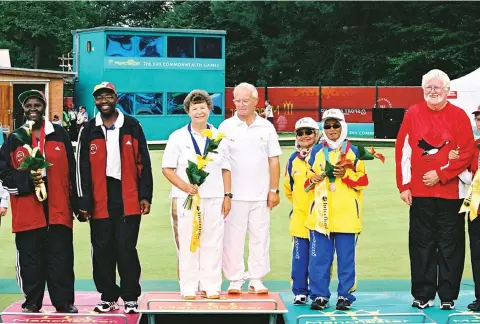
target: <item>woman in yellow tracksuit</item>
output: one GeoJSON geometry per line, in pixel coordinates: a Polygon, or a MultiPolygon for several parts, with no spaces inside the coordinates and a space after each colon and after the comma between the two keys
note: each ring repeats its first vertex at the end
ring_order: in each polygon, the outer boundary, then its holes
{"type": "Polygon", "coordinates": [[[320,137],[320,133],[318,123],[308,116],[297,121],[295,125],[296,137],[295,150],[291,155],[287,163],[284,181],[284,189],[286,197],[292,202],[292,210],[290,214],[290,220],[289,229],[293,239],[292,267],[291,272],[292,286],[292,290],[294,294],[294,304],[299,305],[305,305],[309,296],[308,281],[309,247],[309,230],[304,226],[308,213],[309,207],[314,198],[314,191],[305,192],[304,186],[309,176],[310,168],[306,160],[312,148],[318,141],[320,137]]]}
{"type": "Polygon", "coordinates": [[[336,310],[348,310],[356,298],[352,294],[356,288],[355,263],[355,250],[357,235],[361,232],[362,204],[362,190],[369,184],[363,160],[359,160],[359,149],[346,140],[347,126],[343,113],[337,109],[330,109],[324,113],[322,121],[325,137],[324,141],[314,147],[307,160],[315,175],[308,180],[315,185],[315,199],[310,208],[311,212],[307,218],[305,225],[310,231],[310,258],[309,262],[310,294],[313,301],[310,308],[321,311],[329,306],[330,293],[329,288],[332,262],[336,251],[339,283],[336,310]],[[335,166],[333,173],[334,181],[330,180],[324,173],[327,161],[335,166]],[[338,162],[342,161],[341,154],[345,154],[343,160],[350,160],[354,166],[336,166],[338,162]]]}

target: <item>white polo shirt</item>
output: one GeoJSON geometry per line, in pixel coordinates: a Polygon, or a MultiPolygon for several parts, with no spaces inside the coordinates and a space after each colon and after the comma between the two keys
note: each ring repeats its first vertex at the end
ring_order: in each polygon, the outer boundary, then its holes
{"type": "MultiPolygon", "coordinates": [[[[187,183],[189,182],[186,172],[189,160],[193,162],[197,163],[196,153],[194,147],[193,142],[188,129],[188,124],[172,133],[169,137],[162,159],[162,168],[171,168],[176,169],[176,174],[187,183]]],[[[209,158],[213,158],[204,169],[209,174],[204,183],[199,188],[199,194],[201,198],[223,198],[225,194],[222,173],[222,169],[230,170],[230,164],[228,158],[228,152],[226,143],[227,139],[224,138],[220,144],[218,150],[218,154],[213,153],[209,154],[209,158]]],[[[201,153],[204,154],[206,139],[200,134],[192,129],[191,133],[197,143],[201,153]]],[[[172,189],[170,194],[170,198],[186,198],[189,194],[172,185],[172,189]]],[[[213,137],[217,137],[218,131],[211,125],[209,125],[213,132],[213,137]]]]}
{"type": "Polygon", "coordinates": [[[118,116],[114,124],[110,129],[106,129],[103,123],[100,113],[96,113],[95,122],[96,126],[101,126],[102,130],[103,130],[106,141],[107,160],[106,163],[106,176],[121,180],[121,158],[120,153],[119,132],[124,123],[124,115],[121,111],[117,109],[118,116]]]}
{"type": "Polygon", "coordinates": [[[270,188],[270,171],[268,158],[278,156],[282,154],[276,131],[272,124],[267,120],[256,115],[255,121],[249,126],[235,115],[221,123],[219,127],[219,131],[225,134],[228,140],[228,149],[232,175],[232,188],[233,200],[244,201],[266,201],[270,188]]]}

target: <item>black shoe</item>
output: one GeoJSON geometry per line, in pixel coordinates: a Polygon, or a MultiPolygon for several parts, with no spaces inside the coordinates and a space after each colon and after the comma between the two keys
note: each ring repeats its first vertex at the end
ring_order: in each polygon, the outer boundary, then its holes
{"type": "Polygon", "coordinates": [[[310,308],[310,309],[315,310],[323,310],[329,307],[329,300],[325,298],[321,297],[318,297],[311,303],[310,308]]]}
{"type": "Polygon", "coordinates": [[[423,309],[434,306],[434,300],[425,300],[415,299],[412,304],[412,307],[415,307],[419,309],[423,309]]]}
{"type": "Polygon", "coordinates": [[[56,307],[56,311],[59,313],[78,313],[78,309],[72,304],[66,303],[68,304],[66,304],[56,307]]]}
{"type": "Polygon", "coordinates": [[[450,301],[446,302],[442,301],[440,307],[441,310],[451,310],[455,309],[455,306],[453,301],[450,301]]]}
{"type": "Polygon", "coordinates": [[[31,304],[30,305],[26,305],[22,307],[22,312],[27,313],[39,313],[40,309],[38,306],[31,304]]]}
{"type": "Polygon", "coordinates": [[[469,310],[477,312],[480,311],[480,301],[478,300],[476,300],[474,301],[467,306],[467,307],[469,310]]]}
{"type": "Polygon", "coordinates": [[[351,308],[351,304],[352,304],[348,299],[342,296],[339,296],[338,299],[336,306],[336,309],[339,310],[347,310],[351,308]]]}

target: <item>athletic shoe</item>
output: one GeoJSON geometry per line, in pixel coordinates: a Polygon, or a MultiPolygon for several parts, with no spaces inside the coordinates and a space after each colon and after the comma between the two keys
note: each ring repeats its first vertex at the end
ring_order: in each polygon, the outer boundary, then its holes
{"type": "Polygon", "coordinates": [[[476,300],[474,301],[467,306],[467,307],[469,310],[477,312],[480,311],[480,301],[478,300],[476,300]]]}
{"type": "Polygon", "coordinates": [[[339,296],[338,299],[336,306],[336,309],[339,310],[347,310],[351,308],[351,304],[352,304],[348,299],[342,296],[339,296]]]}
{"type": "Polygon", "coordinates": [[[434,306],[434,300],[425,300],[415,299],[412,304],[412,307],[415,307],[419,309],[423,309],[434,306]]]}
{"type": "Polygon", "coordinates": [[[129,314],[133,314],[138,313],[138,305],[137,301],[125,301],[124,305],[125,313],[129,314]]]}
{"type": "Polygon", "coordinates": [[[440,307],[441,310],[451,310],[455,309],[455,306],[453,301],[450,301],[446,302],[442,301],[440,307]]]}
{"type": "Polygon", "coordinates": [[[40,309],[38,306],[32,304],[28,304],[22,307],[22,312],[25,313],[39,313],[40,309]]]}
{"type": "Polygon", "coordinates": [[[306,305],[308,298],[306,295],[296,295],[294,298],[294,305],[306,305]]]}
{"type": "Polygon", "coordinates": [[[264,286],[261,280],[257,279],[253,280],[252,280],[249,282],[248,293],[253,294],[268,294],[268,288],[264,286]]]}
{"type": "Polygon", "coordinates": [[[104,301],[100,301],[94,308],[93,310],[96,312],[100,312],[102,313],[120,309],[117,301],[110,301],[112,302],[104,301]]]}
{"type": "Polygon", "coordinates": [[[323,310],[329,307],[329,301],[327,298],[319,297],[318,297],[311,303],[310,308],[310,309],[315,310],[323,310]]]}
{"type": "Polygon", "coordinates": [[[227,291],[228,294],[240,294],[242,293],[242,289],[244,282],[243,280],[238,280],[234,281],[230,281],[230,284],[227,291]]]}
{"type": "Polygon", "coordinates": [[[55,308],[58,313],[78,313],[78,309],[72,304],[68,303],[61,305],[55,308]]]}

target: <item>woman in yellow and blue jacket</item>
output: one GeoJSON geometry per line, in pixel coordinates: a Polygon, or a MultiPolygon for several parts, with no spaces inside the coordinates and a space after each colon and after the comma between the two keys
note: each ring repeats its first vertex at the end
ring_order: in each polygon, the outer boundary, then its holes
{"type": "Polygon", "coordinates": [[[284,181],[284,189],[286,197],[292,202],[292,210],[290,214],[290,220],[289,229],[293,242],[292,265],[291,275],[292,283],[292,290],[294,294],[294,304],[299,305],[306,305],[309,293],[308,282],[309,248],[309,230],[304,226],[309,212],[309,207],[314,197],[313,191],[305,192],[304,185],[311,174],[310,168],[306,160],[312,148],[318,141],[320,137],[320,133],[318,123],[308,116],[297,121],[295,125],[296,137],[296,141],[295,145],[296,151],[292,153],[287,163],[284,181]]]}
{"type": "Polygon", "coordinates": [[[355,259],[355,249],[357,237],[362,228],[361,220],[362,216],[362,191],[368,184],[368,179],[365,169],[364,161],[359,160],[359,149],[346,140],[347,126],[343,113],[337,109],[330,109],[324,113],[322,121],[325,137],[322,142],[314,146],[307,161],[315,175],[309,178],[309,183],[315,186],[315,199],[311,206],[305,225],[310,231],[310,258],[309,262],[310,296],[313,301],[310,308],[316,310],[322,310],[329,307],[330,292],[329,288],[332,262],[336,251],[339,284],[338,289],[338,300],[336,306],[336,310],[348,310],[355,299],[352,293],[356,290],[355,259]],[[332,183],[324,174],[327,160],[336,167],[333,172],[335,178],[332,183]],[[335,166],[340,159],[343,152],[345,159],[353,163],[352,167],[335,166]],[[324,187],[323,191],[318,190],[324,187]]]}

